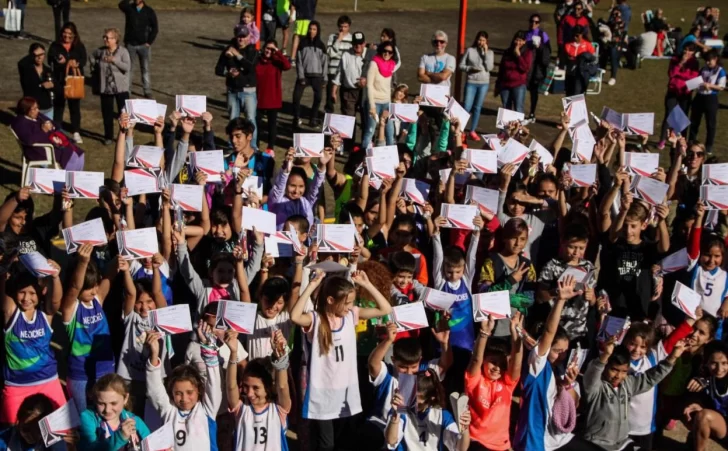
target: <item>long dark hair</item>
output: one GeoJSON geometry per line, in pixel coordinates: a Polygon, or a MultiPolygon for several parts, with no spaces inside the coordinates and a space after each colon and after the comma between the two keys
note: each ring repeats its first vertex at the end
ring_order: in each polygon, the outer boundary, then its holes
{"type": "Polygon", "coordinates": [[[74,47],[78,45],[83,44],[82,43],[77,27],[74,22],[68,22],[64,24],[62,28],[59,36],[61,36],[62,35],[64,30],[68,29],[69,30],[74,33],[74,38],[71,44],[73,48],[74,47]]]}
{"type": "Polygon", "coordinates": [[[325,53],[326,51],[326,47],[321,39],[322,31],[319,21],[312,20],[309,25],[307,33],[301,40],[301,48],[311,46],[319,48],[325,53]],[[310,30],[312,26],[317,26],[317,33],[313,40],[310,36],[310,30]]]}
{"type": "Polygon", "coordinates": [[[381,33],[379,34],[385,34],[391,38],[389,42],[391,42],[396,48],[396,36],[395,31],[391,28],[383,28],[381,33]]]}
{"type": "Polygon", "coordinates": [[[478,47],[478,42],[481,37],[484,37],[487,41],[489,38],[489,36],[487,32],[482,30],[477,33],[471,46],[471,47],[476,48],[478,47]]]}
{"type": "Polygon", "coordinates": [[[522,30],[518,30],[514,35],[511,41],[509,48],[509,50],[513,50],[515,47],[515,42],[518,38],[519,39],[526,41],[526,33],[522,30]]]}

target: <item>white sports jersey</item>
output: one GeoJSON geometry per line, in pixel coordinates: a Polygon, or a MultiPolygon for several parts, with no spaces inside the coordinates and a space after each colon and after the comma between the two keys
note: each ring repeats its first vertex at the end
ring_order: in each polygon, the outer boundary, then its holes
{"type": "Polygon", "coordinates": [[[410,412],[400,414],[400,419],[397,442],[394,447],[388,445],[388,449],[414,451],[437,451],[445,449],[452,451],[456,450],[457,442],[460,437],[458,426],[451,413],[440,408],[429,408],[423,413],[416,413],[410,412]]]}
{"type": "Polygon", "coordinates": [[[704,311],[714,316],[720,308],[724,299],[728,294],[728,273],[719,267],[716,268],[712,271],[706,271],[694,260],[692,269],[691,288],[701,295],[703,300],[701,306],[704,311]]]}
{"type": "Polygon", "coordinates": [[[147,366],[147,385],[148,397],[151,401],[154,408],[160,415],[162,419],[162,423],[173,422],[175,443],[174,451],[217,451],[216,434],[217,434],[215,418],[220,406],[222,394],[219,366],[206,367],[205,393],[200,394],[200,401],[188,412],[181,411],[171,403],[162,381],[160,366],[154,367],[148,361],[147,366]]]}
{"type": "Polygon", "coordinates": [[[235,451],[287,451],[288,447],[286,438],[287,420],[287,413],[274,403],[269,403],[261,412],[256,413],[250,405],[239,401],[236,414],[235,451]]]}
{"type": "MultiPolygon", "coordinates": [[[[630,428],[630,435],[642,436],[654,432],[656,428],[655,421],[657,403],[657,385],[647,391],[633,396],[630,400],[630,405],[628,417],[630,428]]],[[[630,374],[642,374],[659,363],[668,356],[661,340],[654,349],[648,350],[647,354],[638,360],[630,362],[630,374]]]]}
{"type": "Polygon", "coordinates": [[[281,311],[275,318],[269,319],[265,318],[259,312],[256,316],[254,332],[253,334],[241,336],[244,341],[245,346],[249,353],[249,360],[267,357],[272,354],[272,348],[270,343],[272,332],[274,327],[280,329],[285,339],[288,340],[292,325],[288,311],[281,311]]]}
{"type": "Polygon", "coordinates": [[[306,330],[306,338],[308,347],[309,369],[308,378],[303,407],[303,417],[307,419],[324,420],[349,417],[360,413],[362,409],[358,384],[357,355],[355,325],[357,324],[359,309],[355,306],[340,321],[339,329],[333,329],[336,325],[332,323],[332,345],[327,355],[321,355],[318,341],[320,317],[316,312],[311,312],[313,319],[310,329],[306,330]]]}

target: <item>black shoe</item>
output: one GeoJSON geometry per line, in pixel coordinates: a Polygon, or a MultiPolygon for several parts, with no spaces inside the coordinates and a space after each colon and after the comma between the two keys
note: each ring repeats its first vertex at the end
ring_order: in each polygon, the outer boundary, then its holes
{"type": "Polygon", "coordinates": [[[145,93],[144,96],[147,99],[153,99],[153,95],[150,93],[145,93]]]}
{"type": "Polygon", "coordinates": [[[318,119],[311,119],[308,124],[310,128],[320,128],[321,126],[321,121],[318,119]]]}

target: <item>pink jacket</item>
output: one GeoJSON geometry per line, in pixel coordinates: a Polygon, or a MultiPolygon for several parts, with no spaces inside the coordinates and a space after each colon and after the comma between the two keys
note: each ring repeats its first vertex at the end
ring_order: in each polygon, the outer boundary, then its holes
{"type": "Polygon", "coordinates": [[[699,76],[699,64],[696,58],[693,57],[681,66],[681,56],[674,56],[670,62],[668,72],[669,79],[668,86],[668,92],[679,95],[685,95],[689,94],[686,84],[686,81],[699,76]]]}

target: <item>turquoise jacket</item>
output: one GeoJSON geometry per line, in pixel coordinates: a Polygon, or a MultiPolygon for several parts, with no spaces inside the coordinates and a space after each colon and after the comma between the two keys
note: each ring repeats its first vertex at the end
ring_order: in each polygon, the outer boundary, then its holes
{"type": "MultiPolygon", "coordinates": [[[[103,424],[103,420],[94,410],[88,409],[81,413],[80,418],[80,441],[78,447],[79,450],[88,451],[117,451],[127,445],[128,441],[122,437],[120,428],[113,432],[110,437],[106,438],[106,432],[103,424]]],[[[140,437],[140,441],[148,436],[150,432],[144,421],[127,410],[123,410],[121,416],[121,422],[129,418],[133,418],[136,422],[137,435],[140,437]]]]}

